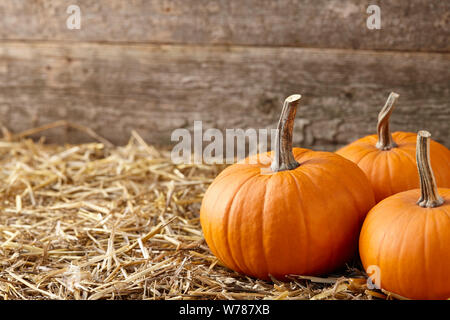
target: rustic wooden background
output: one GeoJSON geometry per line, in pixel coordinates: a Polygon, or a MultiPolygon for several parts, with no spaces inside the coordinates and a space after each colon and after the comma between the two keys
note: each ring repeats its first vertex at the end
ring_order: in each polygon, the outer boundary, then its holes
{"type": "MultiPolygon", "coordinates": [[[[450,148],[450,1],[436,0],[327,0],[95,0],[1,0],[0,7],[0,124],[16,133],[32,127],[63,119],[85,125],[116,144],[126,143],[133,128],[149,143],[170,145],[170,134],[176,128],[193,128],[193,120],[203,120],[203,128],[271,128],[276,124],[283,99],[293,93],[301,93],[304,98],[296,120],[296,145],[330,150],[375,130],[377,114],[391,90],[400,94],[397,108],[392,118],[392,129],[405,131],[430,130],[434,138],[450,148]],[[367,8],[371,3],[381,6],[382,30],[369,30],[366,26],[367,8]],[[80,5],[83,20],[79,31],[66,28],[67,7],[72,4],[80,5]]],[[[46,133],[51,142],[82,142],[91,139],[81,132],[54,129],[46,133]]]]}

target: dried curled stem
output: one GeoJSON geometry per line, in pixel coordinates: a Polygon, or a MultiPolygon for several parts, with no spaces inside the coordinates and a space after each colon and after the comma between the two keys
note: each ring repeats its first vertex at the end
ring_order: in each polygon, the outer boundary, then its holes
{"type": "Polygon", "coordinates": [[[430,146],[431,134],[426,131],[419,131],[417,137],[416,158],[420,181],[421,196],[417,203],[419,206],[429,208],[437,207],[443,204],[444,201],[440,195],[439,195],[434,175],[431,167],[429,149],[430,151],[430,146]]]}
{"type": "Polygon", "coordinates": [[[273,172],[277,172],[287,170],[291,170],[296,168],[301,165],[295,160],[292,151],[292,142],[294,121],[298,105],[301,97],[298,93],[290,96],[285,100],[277,128],[277,133],[275,143],[274,158],[271,164],[271,168],[273,172]]]}
{"type": "Polygon", "coordinates": [[[397,93],[391,92],[387,100],[385,105],[380,112],[378,116],[377,133],[378,137],[378,141],[376,147],[381,150],[389,150],[397,146],[392,137],[389,126],[389,120],[394,108],[396,101],[399,96],[397,93]]]}

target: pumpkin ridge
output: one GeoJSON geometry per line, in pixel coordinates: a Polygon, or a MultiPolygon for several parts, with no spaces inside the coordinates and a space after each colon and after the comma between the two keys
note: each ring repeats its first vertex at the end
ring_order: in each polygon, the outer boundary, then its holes
{"type": "MultiPolygon", "coordinates": [[[[397,263],[397,271],[395,279],[395,281],[397,284],[396,288],[400,288],[397,293],[404,295],[403,293],[409,291],[407,290],[405,291],[401,281],[400,278],[404,273],[402,264],[400,264],[400,267],[397,263]]],[[[402,257],[404,250],[408,247],[404,244],[406,243],[405,239],[408,234],[407,232],[403,232],[402,236],[399,242],[400,246],[400,248],[397,253],[396,253],[399,258],[399,260],[402,260],[402,257]]],[[[408,216],[410,212],[407,210],[403,209],[401,214],[397,217],[396,221],[399,220],[405,216],[408,216]]],[[[414,215],[410,215],[408,220],[406,226],[404,226],[404,230],[408,230],[408,227],[413,219],[414,215]]],[[[395,226],[395,222],[390,223],[390,227],[395,226]]]]}
{"type": "Polygon", "coordinates": [[[264,263],[266,272],[268,273],[269,269],[269,267],[266,250],[264,242],[265,237],[264,236],[264,225],[265,215],[267,196],[267,190],[268,180],[264,187],[264,198],[262,210],[261,229],[262,237],[261,235],[261,240],[262,256],[264,263]]]}
{"type": "MultiPolygon", "coordinates": [[[[351,196],[353,207],[359,212],[361,208],[359,208],[359,202],[355,200],[358,198],[349,187],[345,184],[344,183],[342,187],[345,189],[345,190],[347,194],[351,196]]],[[[371,187],[370,183],[365,175],[365,174],[361,169],[361,174],[367,179],[367,183],[369,183],[370,187],[371,189],[371,187]]],[[[364,218],[365,218],[365,215],[363,219],[360,218],[362,217],[357,217],[360,219],[359,224],[361,227],[364,218]]],[[[366,213],[371,209],[369,208],[363,208],[367,210],[366,213]]],[[[375,204],[375,196],[373,193],[373,199],[375,204]]],[[[344,158],[345,161],[350,161],[348,160],[344,158]]],[[[360,170],[360,169],[358,166],[357,168],[360,170]]],[[[359,180],[358,178],[358,182],[360,182],[359,180]]],[[[351,164],[353,164],[352,161],[351,164]]]]}
{"type": "Polygon", "coordinates": [[[400,148],[396,148],[395,152],[400,152],[414,163],[416,162],[415,158],[411,154],[406,151],[408,150],[404,150],[406,149],[402,147],[400,148]]]}
{"type": "MultiPolygon", "coordinates": [[[[395,148],[397,149],[393,152],[399,157],[404,156],[407,160],[408,158],[415,167],[416,165],[416,161],[414,156],[406,150],[404,149],[406,148],[402,147],[400,148],[395,148]]],[[[391,182],[395,180],[390,180],[391,182]]],[[[400,162],[403,163],[404,163],[404,161],[400,162]]],[[[412,190],[414,189],[409,189],[412,190]]]]}
{"type": "MultiPolygon", "coordinates": [[[[216,244],[215,237],[211,236],[210,238],[212,243],[212,247],[214,248],[217,253],[219,259],[225,263],[225,260],[223,259],[222,254],[217,248],[216,244]]],[[[232,174],[234,169],[230,167],[227,168],[231,169],[229,171],[230,173],[224,176],[219,177],[219,181],[221,181],[227,178],[232,174]]],[[[219,195],[215,200],[213,208],[214,207],[215,207],[217,202],[222,199],[219,195]]],[[[209,220],[208,229],[211,230],[212,220],[209,220]]],[[[232,264],[233,264],[239,269],[240,269],[233,259],[232,260],[232,264]]],[[[227,204],[226,211],[226,215],[229,211],[229,204],[227,204]]],[[[241,183],[244,183],[248,180],[245,180],[245,181],[241,183]]],[[[234,198],[230,200],[230,201],[234,200],[234,198]]],[[[210,187],[214,184],[211,184],[210,186],[210,187]]],[[[231,249],[227,248],[229,252],[229,250],[231,249]]]]}
{"type": "MultiPolygon", "coordinates": [[[[214,187],[214,185],[218,184],[218,182],[221,182],[233,173],[234,170],[231,165],[230,167],[225,168],[216,178],[211,184],[207,190],[205,194],[206,195],[208,191],[209,190],[214,187]]],[[[225,263],[224,258],[223,260],[222,255],[217,248],[215,240],[213,236],[210,237],[211,247],[211,251],[215,252],[220,260],[224,262],[225,263]]],[[[212,221],[208,219],[209,223],[208,224],[208,231],[209,233],[211,229],[212,231],[212,221]]],[[[220,199],[219,195],[218,197],[215,198],[214,205],[211,207],[215,207],[217,203],[220,199]]]]}
{"type": "MultiPolygon", "coordinates": [[[[317,187],[314,181],[314,179],[312,179],[309,173],[310,172],[305,172],[308,170],[294,170],[297,172],[301,172],[304,176],[305,178],[309,180],[310,184],[315,187],[316,190],[318,191],[319,195],[322,190],[321,190],[317,187]]],[[[335,250],[330,250],[329,255],[330,253],[328,260],[333,261],[335,264],[336,262],[336,257],[334,253],[336,250],[338,248],[334,248],[335,250]]],[[[318,169],[322,171],[321,172],[329,173],[328,171],[318,166],[311,165],[310,167],[313,167],[318,169]]],[[[335,244],[335,242],[332,243],[335,244]]]]}
{"type": "MultiPolygon", "coordinates": [[[[213,236],[211,236],[209,237],[211,244],[207,244],[211,246],[212,245],[211,251],[216,252],[214,253],[218,256],[219,260],[223,261],[226,264],[225,260],[223,259],[222,254],[217,248],[215,240],[213,236]]],[[[208,219],[209,223],[208,224],[208,232],[211,232],[212,228],[212,220],[208,219]]],[[[212,207],[216,207],[217,202],[221,199],[219,198],[221,197],[217,196],[214,202],[214,206],[212,207]]],[[[212,185],[211,183],[210,188],[212,185]]],[[[208,214],[209,216],[209,213],[208,214]]]]}
{"type": "MultiPolygon", "coordinates": [[[[356,200],[357,197],[354,195],[352,191],[348,188],[346,184],[344,184],[343,187],[346,191],[351,197],[354,208],[358,210],[356,211],[359,211],[359,205],[357,201],[356,200]]],[[[362,221],[359,221],[360,224],[362,224],[362,221]]],[[[346,159],[344,159],[347,161],[350,161],[346,159]]],[[[370,183],[368,180],[367,182],[370,184],[370,183]]],[[[365,175],[363,172],[361,173],[365,175]]],[[[360,218],[359,216],[358,218],[360,218]]],[[[359,170],[359,167],[358,168],[359,170]]]]}
{"type": "MultiPolygon", "coordinates": [[[[379,168],[383,168],[382,172],[383,174],[383,181],[386,175],[386,169],[384,165],[381,165],[377,162],[383,162],[382,154],[383,155],[387,154],[383,152],[388,152],[391,150],[387,150],[382,152],[381,151],[376,153],[371,161],[372,165],[367,174],[372,185],[375,193],[376,202],[378,202],[382,199],[386,198],[387,197],[383,194],[385,193],[381,194],[380,193],[377,183],[378,185],[379,179],[379,172],[377,171],[379,168]]],[[[389,191],[392,192],[392,189],[389,191]]]]}
{"type": "Polygon", "coordinates": [[[373,251],[365,248],[367,246],[371,247],[371,243],[376,236],[372,231],[373,225],[369,223],[373,220],[373,216],[375,212],[371,210],[367,215],[360,233],[359,240],[359,253],[364,270],[367,274],[367,270],[370,265],[373,265],[373,263],[381,269],[380,258],[382,251],[383,245],[387,234],[384,229],[381,238],[378,242],[379,245],[376,254],[368,256],[362,253],[367,251],[371,252],[373,251]]]}
{"type": "MultiPolygon", "coordinates": [[[[398,191],[393,189],[395,189],[392,183],[390,182],[394,181],[395,173],[395,168],[397,167],[396,163],[399,161],[401,164],[401,160],[398,155],[395,151],[392,152],[388,154],[385,154],[387,158],[386,164],[387,166],[388,179],[389,183],[389,188],[390,194],[394,194],[398,191]]],[[[398,149],[398,147],[394,149],[392,150],[398,149]]]]}
{"type": "MultiPolygon", "coordinates": [[[[245,268],[242,268],[240,264],[237,263],[236,254],[231,248],[229,239],[230,221],[231,209],[233,206],[234,202],[238,196],[242,189],[244,185],[260,174],[257,173],[252,176],[246,180],[236,188],[234,196],[231,200],[226,209],[226,222],[223,224],[227,227],[226,228],[225,232],[224,232],[226,240],[226,245],[230,254],[230,256],[236,266],[237,266],[241,273],[249,273],[248,270],[250,270],[244,261],[241,259],[243,263],[245,268]],[[247,272],[242,271],[246,268],[247,272]]],[[[241,256],[242,258],[242,254],[240,254],[241,256]]]]}
{"type": "MultiPolygon", "coordinates": [[[[444,195],[443,197],[444,201],[444,203],[442,207],[444,208],[444,211],[448,218],[450,219],[450,206],[446,206],[444,205],[449,203],[448,197],[447,199],[444,195]]],[[[440,190],[442,190],[441,188],[440,190]]]]}
{"type": "MultiPolygon", "coordinates": [[[[427,247],[428,249],[428,239],[427,232],[429,221],[430,216],[427,212],[425,215],[425,222],[423,227],[424,229],[423,234],[425,235],[423,241],[423,254],[424,260],[423,258],[425,270],[428,270],[429,268],[429,257],[427,247]]],[[[429,290],[429,285],[428,281],[425,281],[426,289],[427,293],[429,290]]],[[[434,232],[435,235],[439,233],[438,232],[434,232]]]]}
{"type": "MultiPolygon", "coordinates": [[[[246,259],[246,255],[242,253],[245,252],[246,247],[245,242],[244,244],[242,238],[244,237],[240,236],[239,246],[240,248],[239,253],[240,251],[240,259],[243,263],[243,264],[247,269],[249,274],[254,273],[250,271],[254,268],[248,266],[246,259]]],[[[266,196],[267,186],[268,183],[271,177],[270,175],[267,180],[264,183],[264,197],[266,196]]],[[[242,192],[244,185],[242,185],[240,189],[236,193],[236,197],[238,196],[240,192],[242,192]]],[[[264,213],[264,205],[265,201],[264,199],[263,206],[263,210],[261,210],[261,217],[264,213]]],[[[257,174],[251,179],[255,178],[259,179],[261,176],[257,174]]],[[[242,215],[239,215],[239,222],[242,223],[242,215]]],[[[263,220],[262,217],[261,220],[263,220]]],[[[265,255],[264,258],[265,260],[265,255]]]]}
{"type": "MultiPolygon", "coordinates": [[[[211,244],[209,244],[211,247],[211,251],[216,253],[219,259],[223,261],[221,257],[221,255],[217,249],[216,243],[215,242],[214,237],[210,237],[210,240],[211,244]]],[[[208,225],[208,232],[211,232],[212,228],[212,222],[213,221],[209,220],[208,225]]],[[[221,197],[216,197],[215,201],[214,202],[214,207],[215,207],[220,198],[221,197]]],[[[203,231],[204,236],[205,236],[205,232],[203,231]]]]}
{"type": "Polygon", "coordinates": [[[211,184],[211,185],[216,184],[227,177],[228,177],[233,174],[236,169],[236,167],[234,167],[238,165],[241,166],[245,166],[244,169],[250,171],[255,168],[249,166],[245,164],[236,163],[224,169],[214,180],[211,184]]]}
{"type": "MultiPolygon", "coordinates": [[[[385,231],[379,245],[377,255],[375,261],[376,261],[376,265],[380,268],[381,271],[380,259],[382,251],[381,248],[382,250],[386,237],[386,233],[385,231]]],[[[380,276],[382,282],[382,273],[380,276]]]]}
{"type": "Polygon", "coordinates": [[[358,163],[367,157],[373,155],[373,153],[377,153],[380,151],[376,148],[368,150],[362,148],[362,145],[361,147],[358,151],[354,152],[354,155],[358,154],[363,153],[362,156],[361,155],[357,161],[356,162],[356,158],[354,162],[357,163],[358,163]]]}
{"type": "Polygon", "coordinates": [[[395,131],[392,135],[396,137],[395,138],[397,142],[399,148],[402,148],[408,146],[412,146],[415,150],[416,143],[415,139],[417,134],[413,132],[395,131]]]}
{"type": "MultiPolygon", "coordinates": [[[[437,219],[435,217],[433,220],[434,223],[433,223],[435,230],[439,230],[434,234],[438,234],[439,238],[439,246],[441,247],[445,246],[445,243],[447,243],[445,236],[445,230],[443,233],[441,228],[439,228],[437,219]]],[[[450,217],[449,216],[450,211],[448,210],[449,208],[449,207],[445,207],[443,211],[444,212],[446,217],[450,217]]],[[[449,288],[449,293],[447,297],[450,299],[450,290],[449,288]]],[[[446,194],[445,196],[447,196],[446,194]]],[[[433,212],[432,214],[434,214],[433,212]]]]}
{"type": "MultiPolygon", "coordinates": [[[[303,202],[303,198],[300,187],[297,180],[296,173],[300,172],[300,170],[294,170],[294,172],[289,172],[292,178],[295,182],[297,192],[299,200],[299,206],[301,207],[302,217],[303,224],[305,235],[306,233],[306,237],[308,240],[310,236],[306,220],[306,216],[307,216],[305,208],[303,202]]],[[[309,258],[309,251],[307,246],[304,247],[306,248],[303,248],[305,252],[305,256],[309,258]]],[[[305,269],[309,271],[309,260],[305,259],[306,263],[305,264],[305,269]]],[[[303,241],[302,244],[303,246],[303,241]]]]}
{"type": "MultiPolygon", "coordinates": [[[[359,153],[357,154],[364,152],[364,154],[360,157],[358,161],[351,161],[358,164],[370,156],[372,156],[379,153],[379,150],[375,148],[371,149],[374,146],[369,147],[371,148],[370,150],[365,150],[361,148],[361,149],[354,153],[354,154],[359,153]]],[[[340,155],[339,152],[336,154],[340,155]]],[[[347,157],[346,159],[348,160],[347,157]]]]}
{"type": "Polygon", "coordinates": [[[310,153],[314,151],[312,151],[304,148],[296,147],[294,148],[293,149],[293,154],[296,160],[299,161],[301,161],[299,160],[305,156],[303,155],[310,153]]]}
{"type": "MultiPolygon", "coordinates": [[[[358,206],[355,201],[355,197],[354,195],[344,183],[343,187],[347,193],[347,194],[351,195],[352,201],[353,204],[355,209],[359,209],[358,206]]],[[[331,176],[330,172],[335,172],[333,171],[324,169],[323,167],[316,165],[312,164],[311,167],[318,170],[322,173],[324,173],[329,176],[331,176]]],[[[305,172],[305,170],[301,171],[307,176],[310,181],[314,181],[313,180],[308,173],[305,172]]],[[[331,160],[335,160],[331,157],[330,158],[331,160]]],[[[336,179],[336,175],[334,175],[334,176],[336,179]]],[[[338,177],[337,178],[341,178],[339,177],[338,177]]]]}
{"type": "MultiPolygon", "coordinates": [[[[223,232],[226,244],[226,250],[228,251],[229,255],[232,265],[236,266],[237,271],[241,273],[241,269],[240,267],[236,262],[232,254],[231,253],[231,249],[229,245],[228,238],[227,233],[228,235],[228,220],[229,210],[233,201],[234,201],[235,197],[235,196],[231,198],[225,208],[223,220],[225,221],[224,225],[227,226],[225,231],[223,232]]],[[[218,255],[220,260],[227,264],[226,259],[223,259],[223,253],[218,250],[216,250],[217,254],[218,255]]],[[[242,184],[235,189],[238,190],[242,187],[243,183],[244,184],[254,176],[252,176],[247,179],[241,183],[242,184]]],[[[217,248],[216,245],[214,236],[209,237],[213,243],[213,246],[217,248]]],[[[209,228],[211,231],[212,220],[208,219],[209,221],[209,228]]],[[[216,199],[216,202],[222,199],[219,195],[216,199]]]]}

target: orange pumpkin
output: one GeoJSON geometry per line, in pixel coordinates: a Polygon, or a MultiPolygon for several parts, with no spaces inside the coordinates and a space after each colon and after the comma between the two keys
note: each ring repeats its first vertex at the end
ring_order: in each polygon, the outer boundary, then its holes
{"type": "MultiPolygon", "coordinates": [[[[391,135],[389,127],[389,119],[394,107],[396,101],[399,95],[395,93],[391,93],[385,105],[378,116],[377,135],[370,135],[360,139],[340,149],[336,153],[356,163],[365,172],[371,183],[375,194],[376,201],[378,202],[391,195],[404,191],[414,189],[419,187],[419,179],[416,173],[417,171],[414,157],[415,155],[416,133],[396,132],[391,135]]],[[[434,141],[431,141],[431,157],[432,165],[435,169],[435,174],[438,185],[445,187],[450,187],[450,151],[444,146],[434,141]]]]}
{"type": "Polygon", "coordinates": [[[205,193],[201,208],[200,219],[205,239],[211,250],[225,265],[238,272],[264,279],[270,279],[269,274],[280,279],[289,274],[317,275],[331,271],[349,259],[356,251],[360,228],[367,213],[374,204],[374,196],[367,178],[355,164],[334,153],[313,151],[300,148],[292,148],[292,135],[295,113],[301,95],[293,95],[286,99],[278,126],[277,137],[274,151],[248,158],[227,168],[219,174],[205,193]]]}
{"type": "Polygon", "coordinates": [[[420,131],[417,140],[417,165],[419,170],[420,184],[420,189],[410,190],[391,196],[377,204],[369,213],[363,225],[360,238],[360,256],[365,269],[375,272],[371,276],[376,284],[377,280],[382,288],[408,298],[419,299],[446,299],[450,297],[450,188],[437,189],[435,179],[430,164],[430,134],[425,131],[420,131]]]}

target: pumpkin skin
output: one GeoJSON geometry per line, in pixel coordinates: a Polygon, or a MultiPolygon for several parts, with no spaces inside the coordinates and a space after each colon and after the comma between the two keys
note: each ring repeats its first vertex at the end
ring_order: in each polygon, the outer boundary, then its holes
{"type": "MultiPolygon", "coordinates": [[[[377,134],[364,137],[336,151],[336,153],[354,162],[365,172],[371,183],[375,194],[375,198],[377,202],[381,201],[387,197],[400,192],[409,190],[419,188],[419,179],[415,159],[417,135],[415,133],[403,132],[396,132],[391,134],[389,127],[389,119],[394,109],[395,103],[399,96],[392,91],[378,116],[377,134]]],[[[444,146],[432,140],[430,145],[432,166],[435,170],[435,176],[438,186],[443,187],[450,188],[450,151],[444,146]]]]}
{"type": "MultiPolygon", "coordinates": [[[[390,196],[403,191],[419,188],[419,179],[415,159],[417,134],[406,132],[396,132],[391,135],[397,146],[389,150],[381,150],[376,147],[377,139],[377,135],[371,135],[360,139],[336,151],[336,153],[356,163],[364,172],[371,183],[375,195],[376,203],[390,196]]],[[[432,140],[430,141],[431,163],[434,170],[436,181],[438,186],[446,188],[450,188],[450,151],[444,146],[432,140]]]]}
{"type": "Polygon", "coordinates": [[[408,298],[417,299],[450,299],[450,278],[448,274],[450,270],[450,188],[437,188],[436,181],[430,163],[430,133],[420,130],[417,141],[417,164],[420,180],[420,189],[405,191],[384,199],[371,210],[365,219],[361,232],[359,244],[360,256],[365,270],[378,270],[378,280],[382,288],[408,298]]]}
{"type": "Polygon", "coordinates": [[[359,243],[361,260],[366,271],[371,264],[379,267],[381,287],[387,290],[412,299],[450,299],[450,189],[438,188],[439,192],[445,202],[442,206],[435,208],[423,208],[415,204],[420,195],[420,190],[411,190],[400,193],[383,200],[370,211],[363,225],[359,243]]]}
{"type": "Polygon", "coordinates": [[[317,152],[295,147],[292,154],[300,166],[292,170],[281,171],[271,174],[264,174],[264,170],[270,170],[266,157],[272,157],[271,153],[257,155],[259,163],[254,164],[248,159],[229,167],[219,174],[207,190],[201,206],[200,219],[205,239],[212,252],[228,267],[238,272],[262,279],[270,279],[269,274],[279,279],[289,274],[314,275],[324,274],[335,269],[351,258],[356,250],[360,229],[365,216],[375,203],[372,189],[366,176],[355,164],[338,155],[327,152],[317,152]]]}

